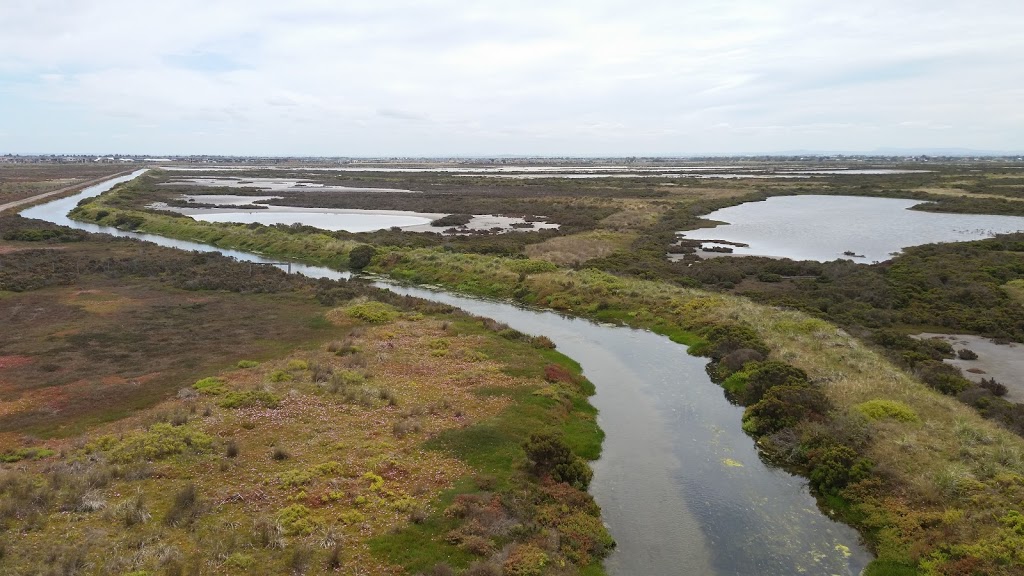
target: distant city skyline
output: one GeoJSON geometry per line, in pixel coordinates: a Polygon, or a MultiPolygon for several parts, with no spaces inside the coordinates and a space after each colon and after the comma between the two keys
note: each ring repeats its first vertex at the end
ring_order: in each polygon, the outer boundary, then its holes
{"type": "Polygon", "coordinates": [[[119,0],[9,0],[0,4],[0,153],[399,157],[572,156],[677,156],[771,154],[914,154],[948,150],[970,155],[1024,153],[1023,2],[1007,0],[828,3],[791,0],[772,2],[571,1],[470,4],[453,0],[422,2],[241,1],[173,0],[152,4],[119,0]]]}

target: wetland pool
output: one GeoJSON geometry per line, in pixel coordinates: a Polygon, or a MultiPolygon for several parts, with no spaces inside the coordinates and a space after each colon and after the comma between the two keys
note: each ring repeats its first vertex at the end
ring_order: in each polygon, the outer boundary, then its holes
{"type": "Polygon", "coordinates": [[[830,261],[844,258],[865,263],[879,262],[889,259],[904,248],[931,243],[977,240],[1000,234],[1024,230],[1024,217],[992,215],[940,213],[908,209],[923,202],[918,200],[824,195],[774,196],[764,201],[745,203],[712,212],[702,218],[725,223],[718,226],[679,233],[681,237],[694,240],[711,239],[746,245],[733,247],[732,255],[749,255],[803,260],[830,261]]]}

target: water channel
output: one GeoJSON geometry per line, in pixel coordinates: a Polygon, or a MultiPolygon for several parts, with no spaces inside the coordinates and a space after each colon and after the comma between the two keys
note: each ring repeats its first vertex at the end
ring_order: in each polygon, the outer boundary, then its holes
{"type": "MultiPolygon", "coordinates": [[[[476,299],[436,290],[377,282],[384,289],[454,305],[476,315],[491,317],[525,333],[546,335],[555,342],[559,350],[578,361],[598,391],[591,401],[600,411],[598,422],[607,435],[601,459],[593,463],[595,474],[591,490],[619,547],[605,563],[613,576],[666,575],[722,575],[859,574],[871,558],[853,529],[830,519],[819,510],[803,479],[761,462],[753,441],[740,430],[742,409],[729,403],[703,371],[705,360],[687,355],[684,347],[651,332],[596,323],[551,312],[521,308],[507,302],[476,299]]],[[[65,216],[81,199],[94,196],[144,172],[140,171],[87,189],[77,195],[26,209],[21,215],[93,232],[137,238],[184,250],[216,251],[248,262],[271,262],[259,255],[73,221],[65,216]]],[[[321,267],[293,263],[292,270],[312,277],[345,278],[349,274],[321,267]]]]}

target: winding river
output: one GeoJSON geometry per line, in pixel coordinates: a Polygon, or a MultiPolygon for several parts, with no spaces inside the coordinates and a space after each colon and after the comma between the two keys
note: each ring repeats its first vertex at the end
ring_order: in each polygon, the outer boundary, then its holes
{"type": "MultiPolygon", "coordinates": [[[[499,320],[522,332],[546,335],[555,342],[559,350],[578,361],[598,391],[591,401],[600,411],[598,422],[606,434],[602,458],[593,463],[595,473],[591,490],[619,547],[605,563],[613,576],[698,575],[724,575],[859,574],[871,558],[854,530],[821,514],[803,479],[763,463],[752,440],[740,428],[742,409],[727,402],[720,388],[709,381],[703,369],[706,360],[689,356],[684,347],[651,332],[596,323],[551,312],[520,308],[508,302],[482,300],[424,288],[399,286],[381,282],[377,285],[400,293],[450,304],[474,314],[499,320]]],[[[95,196],[144,172],[140,171],[90,187],[76,195],[26,209],[20,214],[83,230],[136,238],[179,249],[222,253],[246,261],[270,263],[270,259],[254,254],[73,221],[65,216],[81,199],[95,196]]],[[[345,278],[349,274],[321,267],[293,263],[292,270],[312,277],[345,278]]]]}

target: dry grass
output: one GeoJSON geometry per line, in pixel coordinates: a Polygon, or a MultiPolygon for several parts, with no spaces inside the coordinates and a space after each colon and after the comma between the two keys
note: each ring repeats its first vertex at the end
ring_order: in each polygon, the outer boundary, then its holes
{"type": "Polygon", "coordinates": [[[5,401],[0,406],[0,431],[13,431],[48,436],[72,434],[95,422],[121,417],[133,408],[149,405],[177,389],[181,380],[201,377],[204,371],[232,364],[240,358],[261,357],[308,338],[317,332],[308,323],[323,310],[306,295],[243,295],[220,292],[201,293],[165,288],[157,282],[125,282],[92,278],[73,288],[51,288],[11,294],[0,312],[0,322],[18,338],[8,339],[0,348],[0,355],[28,356],[32,361],[0,368],[0,393],[5,401]],[[274,334],[274,342],[267,339],[268,333],[274,334]]]}
{"type": "Polygon", "coordinates": [[[923,192],[939,195],[976,198],[988,198],[1003,199],[1011,201],[1024,201],[1024,198],[1003,195],[990,193],[974,193],[958,188],[926,187],[912,189],[912,191],[923,192]]]}
{"type": "Polygon", "coordinates": [[[601,220],[598,224],[601,228],[627,232],[634,232],[654,225],[668,208],[667,204],[637,201],[622,201],[620,210],[601,220]]]}
{"type": "Polygon", "coordinates": [[[0,164],[0,204],[51,191],[120,172],[124,170],[124,166],[81,164],[64,165],[60,164],[0,164]]]}
{"type": "Polygon", "coordinates": [[[606,256],[614,252],[627,249],[636,237],[636,234],[612,232],[608,231],[593,231],[567,236],[555,237],[540,243],[527,245],[525,251],[530,258],[545,260],[560,265],[568,265],[606,256]]]}

